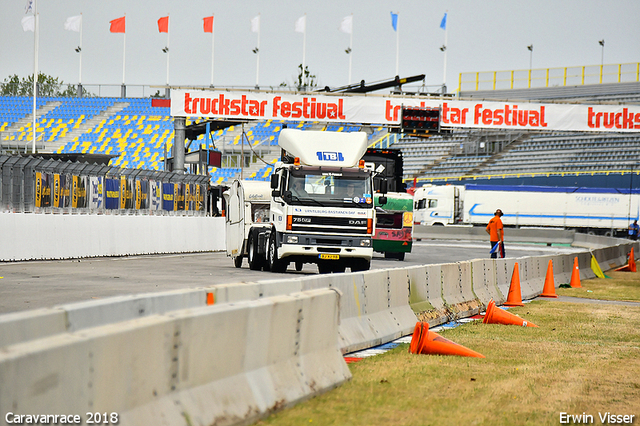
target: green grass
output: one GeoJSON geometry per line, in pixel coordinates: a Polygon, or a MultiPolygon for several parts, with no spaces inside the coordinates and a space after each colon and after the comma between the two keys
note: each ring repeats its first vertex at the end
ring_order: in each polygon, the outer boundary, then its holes
{"type": "MultiPolygon", "coordinates": [[[[264,425],[480,425],[556,425],[560,423],[560,413],[593,415],[596,424],[600,424],[598,413],[635,414],[634,424],[640,421],[640,307],[537,300],[510,311],[540,326],[536,328],[483,324],[477,321],[441,333],[444,337],[486,355],[486,359],[408,354],[408,345],[404,344],[384,354],[369,358],[349,365],[354,378],[339,388],[269,417],[257,424],[264,425]]],[[[629,274],[620,280],[628,287],[624,293],[628,300],[637,300],[640,296],[640,273],[629,274]]],[[[581,285],[591,287],[591,281],[583,281],[581,285]]],[[[606,280],[608,287],[615,281],[606,280]]]]}
{"type": "Polygon", "coordinates": [[[640,281],[638,278],[639,273],[609,271],[605,274],[612,278],[596,278],[589,280],[581,280],[582,288],[556,288],[556,294],[563,296],[569,296],[585,298],[607,300],[630,301],[640,302],[640,281]]]}

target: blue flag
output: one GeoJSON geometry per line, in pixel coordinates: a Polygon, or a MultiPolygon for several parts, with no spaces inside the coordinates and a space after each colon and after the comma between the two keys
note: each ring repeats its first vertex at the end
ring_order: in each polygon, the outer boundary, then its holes
{"type": "Polygon", "coordinates": [[[391,12],[391,21],[394,31],[397,31],[398,18],[398,14],[396,13],[391,12]]]}
{"type": "Polygon", "coordinates": [[[447,13],[445,13],[443,18],[442,19],[440,26],[443,30],[446,30],[446,27],[447,13]]]}

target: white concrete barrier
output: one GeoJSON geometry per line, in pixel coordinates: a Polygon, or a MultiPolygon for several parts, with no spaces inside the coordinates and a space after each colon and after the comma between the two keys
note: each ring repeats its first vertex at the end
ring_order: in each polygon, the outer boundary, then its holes
{"type": "Polygon", "coordinates": [[[224,250],[224,218],[185,216],[119,215],[76,215],[13,213],[0,213],[0,234],[4,240],[13,243],[0,245],[0,261],[8,261],[42,259],[58,259],[149,254],[194,252],[224,250]]]}
{"type": "Polygon", "coordinates": [[[495,262],[490,259],[476,259],[471,261],[470,261],[472,276],[473,293],[475,294],[476,298],[480,300],[484,306],[488,305],[489,301],[493,299],[498,305],[502,304],[506,300],[497,288],[497,283],[495,266],[495,262]]]}
{"type": "Polygon", "coordinates": [[[212,290],[201,288],[177,290],[112,297],[103,299],[60,305],[54,307],[8,314],[0,316],[0,347],[48,336],[59,333],[74,331],[116,323],[146,316],[162,314],[172,311],[202,306],[206,306],[206,293],[212,290]]]}
{"type": "Polygon", "coordinates": [[[247,424],[273,411],[332,388],[351,378],[337,345],[338,293],[328,288],[301,293],[175,312],[164,316],[151,316],[122,323],[53,336],[28,343],[8,346],[0,354],[0,412],[22,414],[40,413],[79,414],[86,423],[86,412],[117,413],[119,425],[176,425],[247,424]]]}

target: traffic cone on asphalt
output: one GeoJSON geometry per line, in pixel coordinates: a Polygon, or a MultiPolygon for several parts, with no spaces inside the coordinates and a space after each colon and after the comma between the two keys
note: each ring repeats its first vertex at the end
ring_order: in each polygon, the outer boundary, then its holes
{"type": "Polygon", "coordinates": [[[575,257],[570,282],[570,286],[573,288],[581,288],[579,266],[578,259],[579,258],[575,257]]]}
{"type": "Polygon", "coordinates": [[[512,276],[509,290],[507,300],[504,304],[506,306],[525,306],[522,302],[520,281],[519,272],[519,267],[517,261],[514,265],[514,268],[512,276]]]}
{"type": "Polygon", "coordinates": [[[500,308],[496,306],[495,302],[491,300],[488,305],[483,321],[484,324],[493,324],[514,325],[528,327],[538,327],[538,326],[500,308]]]}
{"type": "Polygon", "coordinates": [[[423,343],[428,331],[429,326],[427,322],[417,322],[415,326],[410,345],[409,352],[413,354],[418,354],[419,350],[423,343]]]}
{"type": "Polygon", "coordinates": [[[627,265],[623,266],[615,270],[618,271],[622,271],[635,272],[637,271],[634,253],[634,249],[632,246],[630,253],[629,252],[629,257],[627,265]]]}
{"type": "Polygon", "coordinates": [[[542,294],[539,296],[546,297],[556,298],[558,297],[555,292],[555,282],[553,274],[553,265],[552,260],[549,260],[545,281],[542,294]]]}
{"type": "Polygon", "coordinates": [[[442,337],[436,333],[428,330],[429,326],[427,322],[417,322],[414,331],[410,345],[409,351],[414,354],[454,355],[472,357],[485,358],[483,355],[476,352],[442,337]]]}

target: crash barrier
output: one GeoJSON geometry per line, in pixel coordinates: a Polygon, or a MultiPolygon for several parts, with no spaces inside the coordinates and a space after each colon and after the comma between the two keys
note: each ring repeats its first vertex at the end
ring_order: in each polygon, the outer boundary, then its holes
{"type": "MultiPolygon", "coordinates": [[[[505,239],[512,243],[524,242],[529,243],[560,244],[572,244],[575,238],[578,234],[573,230],[567,230],[555,228],[507,228],[505,231],[505,239]]],[[[416,240],[425,239],[466,240],[480,240],[488,242],[487,235],[484,226],[459,225],[451,226],[436,226],[414,225],[413,236],[416,240]]]]}
{"type": "Polygon", "coordinates": [[[107,214],[204,215],[209,176],[114,167],[103,165],[40,158],[31,156],[14,156],[0,155],[1,184],[0,189],[0,211],[36,213],[94,214],[107,214]]]}
{"type": "Polygon", "coordinates": [[[341,292],[340,309],[340,324],[338,329],[339,345],[342,352],[346,353],[386,343],[411,332],[416,323],[416,317],[409,305],[409,277],[406,269],[378,270],[346,274],[316,275],[299,279],[283,281],[275,280],[256,283],[235,283],[213,287],[217,303],[228,303],[249,298],[267,297],[272,294],[286,294],[290,292],[322,288],[336,288],[341,292]]]}
{"type": "Polygon", "coordinates": [[[0,234],[6,243],[0,245],[0,261],[9,261],[43,259],[64,259],[103,256],[114,256],[169,253],[180,253],[224,250],[224,240],[219,236],[224,234],[224,218],[199,216],[111,215],[72,215],[13,213],[0,213],[0,234]]]}
{"type": "Polygon", "coordinates": [[[319,289],[257,300],[189,309],[48,337],[29,343],[6,346],[0,354],[0,411],[4,414],[77,414],[86,423],[90,414],[108,417],[99,422],[124,425],[225,424],[248,424],[269,413],[333,388],[352,377],[337,344],[339,293],[330,289],[319,289]]]}
{"type": "MultiPolygon", "coordinates": [[[[209,288],[107,299],[49,309],[0,316],[0,410],[26,413],[46,406],[48,411],[66,409],[72,402],[62,403],[62,394],[84,395],[81,403],[111,411],[120,410],[123,419],[132,424],[146,424],[164,418],[185,420],[185,412],[192,424],[212,424],[211,417],[221,412],[231,424],[245,423],[246,417],[234,417],[239,411],[251,416],[237,407],[247,400],[261,408],[277,408],[302,398],[299,392],[270,406],[274,391],[288,392],[289,386],[305,390],[301,382],[303,363],[290,361],[274,362],[263,347],[285,347],[302,356],[295,339],[305,327],[305,317],[324,332],[332,333],[337,354],[386,342],[411,332],[418,316],[435,325],[473,313],[472,309],[461,309],[474,304],[479,311],[493,299],[502,303],[506,298],[513,266],[517,260],[526,269],[524,299],[540,294],[549,257],[561,272],[567,261],[573,262],[575,254],[534,258],[504,259],[478,259],[456,264],[431,265],[347,274],[321,275],[283,281],[279,280],[222,285],[209,288]],[[219,311],[233,310],[246,305],[275,305],[305,289],[343,293],[334,303],[335,327],[326,319],[326,305],[307,311],[298,310],[296,315],[278,314],[256,310],[252,317],[256,328],[246,329],[246,316],[200,320],[212,311],[204,305],[210,300],[219,311]],[[239,373],[233,367],[248,356],[255,373],[245,374],[262,382],[247,385],[254,393],[244,393],[244,375],[239,388],[235,386],[239,373]],[[170,371],[172,380],[163,379],[161,392],[149,398],[149,385],[156,391],[156,371],[170,371]],[[110,385],[94,386],[94,381],[103,378],[96,371],[117,371],[110,385]],[[194,378],[190,372],[212,369],[217,373],[206,372],[204,379],[194,378]],[[270,365],[283,368],[275,379],[268,375],[270,365]],[[132,383],[136,384],[131,401],[122,401],[121,395],[129,395],[132,383]],[[176,330],[180,333],[178,342],[167,340],[176,330]],[[225,399],[230,392],[243,401],[225,399]],[[25,375],[27,382],[12,389],[25,375]],[[220,344],[220,339],[229,339],[233,344],[220,344]],[[207,404],[197,399],[206,394],[207,404]],[[294,327],[298,334],[286,333],[294,327]],[[167,356],[167,347],[174,350],[167,356]],[[71,393],[61,392],[68,387],[71,393]]],[[[637,254],[639,244],[618,240],[617,246],[578,253],[581,278],[590,270],[591,256],[600,258],[605,267],[620,261],[633,245],[637,254]]],[[[344,362],[333,361],[336,355],[332,352],[327,356],[333,366],[321,373],[335,379],[326,389],[349,377],[344,362]]],[[[315,382],[309,381],[308,388],[317,389],[315,382]]],[[[556,277],[555,287],[563,282],[556,277]]]]}

